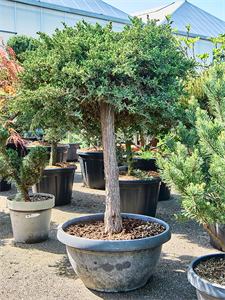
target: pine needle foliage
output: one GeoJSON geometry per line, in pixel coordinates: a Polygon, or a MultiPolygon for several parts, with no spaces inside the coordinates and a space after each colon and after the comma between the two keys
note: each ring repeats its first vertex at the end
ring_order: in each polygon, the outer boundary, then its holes
{"type": "Polygon", "coordinates": [[[29,151],[28,155],[22,158],[18,156],[17,151],[12,149],[6,149],[6,145],[8,136],[8,132],[2,127],[0,129],[0,179],[4,178],[9,182],[15,182],[18,192],[14,200],[17,201],[30,201],[29,196],[29,187],[37,183],[40,179],[42,175],[47,162],[47,158],[48,152],[44,147],[35,147],[29,151]]]}
{"type": "Polygon", "coordinates": [[[208,72],[208,76],[202,80],[202,88],[209,99],[208,103],[209,111],[201,109],[199,104],[193,96],[189,102],[189,109],[186,111],[193,126],[190,131],[185,125],[180,124],[178,129],[180,141],[178,142],[171,141],[169,146],[170,152],[170,157],[164,158],[158,154],[158,163],[162,171],[162,175],[167,184],[175,188],[181,195],[181,204],[183,209],[177,217],[179,220],[192,218],[196,220],[204,226],[218,241],[225,252],[225,245],[214,234],[211,230],[210,225],[215,224],[225,224],[225,63],[220,64],[215,61],[214,66],[208,72]]]}

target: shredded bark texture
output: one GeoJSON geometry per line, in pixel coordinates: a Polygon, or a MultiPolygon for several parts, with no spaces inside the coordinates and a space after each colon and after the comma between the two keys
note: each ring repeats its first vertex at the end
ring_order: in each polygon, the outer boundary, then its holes
{"type": "Polygon", "coordinates": [[[73,163],[63,162],[57,162],[59,163],[55,163],[57,164],[53,166],[48,165],[44,168],[46,169],[55,169],[68,168],[76,166],[77,165],[73,163]]]}
{"type": "MultiPolygon", "coordinates": [[[[47,141],[32,141],[34,142],[29,142],[25,145],[30,146],[43,146],[48,147],[52,145],[52,144],[47,141]]],[[[67,144],[57,143],[57,146],[65,146],[69,144],[67,144]]]]}
{"type": "Polygon", "coordinates": [[[119,174],[119,179],[130,180],[135,180],[146,179],[159,178],[160,176],[160,174],[158,172],[154,171],[141,171],[143,178],[142,178],[136,174],[131,175],[127,175],[127,171],[120,171],[119,174]]]}
{"type": "Polygon", "coordinates": [[[31,202],[36,202],[48,200],[53,198],[50,196],[45,196],[37,194],[33,195],[29,195],[30,201],[31,202]]]}
{"type": "Polygon", "coordinates": [[[101,240],[129,240],[140,239],[154,236],[162,233],[166,230],[164,226],[160,224],[155,222],[147,221],[147,222],[142,220],[125,217],[126,218],[122,218],[122,222],[123,228],[122,232],[117,234],[112,235],[110,239],[110,234],[105,234],[105,229],[103,220],[91,220],[87,222],[79,222],[68,227],[64,230],[69,234],[78,237],[90,239],[101,240]]]}
{"type": "Polygon", "coordinates": [[[205,262],[201,262],[194,268],[194,272],[199,276],[204,279],[214,284],[217,284],[225,286],[225,259],[223,258],[213,258],[211,259],[210,259],[205,262]]]}
{"type": "Polygon", "coordinates": [[[90,152],[103,152],[103,148],[101,147],[87,147],[85,148],[80,148],[79,151],[90,152]]]}

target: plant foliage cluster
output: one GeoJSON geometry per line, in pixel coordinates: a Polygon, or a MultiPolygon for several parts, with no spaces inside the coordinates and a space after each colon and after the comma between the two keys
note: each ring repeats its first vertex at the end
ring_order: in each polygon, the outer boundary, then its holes
{"type": "Polygon", "coordinates": [[[225,64],[215,62],[214,66],[208,70],[207,76],[202,79],[202,88],[209,100],[208,105],[209,111],[202,109],[196,99],[192,97],[189,102],[189,107],[186,112],[192,127],[188,128],[184,124],[180,123],[178,130],[179,142],[171,141],[169,146],[170,150],[170,157],[165,158],[158,156],[159,165],[162,170],[163,178],[169,186],[173,186],[182,195],[181,202],[183,210],[181,214],[177,218],[191,218],[196,220],[203,224],[206,229],[217,239],[224,252],[225,247],[210,229],[210,225],[215,224],[225,224],[225,141],[225,64]]]}
{"type": "Polygon", "coordinates": [[[6,178],[8,182],[14,182],[18,190],[15,200],[18,201],[30,201],[29,196],[29,188],[38,182],[42,175],[47,162],[47,157],[48,151],[43,147],[35,147],[29,151],[28,155],[23,158],[19,156],[16,150],[10,149],[6,149],[6,142],[9,135],[7,131],[2,127],[0,129],[0,179],[6,178]]]}

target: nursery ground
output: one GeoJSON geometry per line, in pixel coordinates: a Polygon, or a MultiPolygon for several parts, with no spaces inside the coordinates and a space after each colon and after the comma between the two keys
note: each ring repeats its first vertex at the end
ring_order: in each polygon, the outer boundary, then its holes
{"type": "Polygon", "coordinates": [[[14,243],[10,220],[9,212],[6,206],[6,196],[16,193],[14,185],[10,191],[4,192],[0,192],[0,300],[7,300],[26,299],[33,300],[58,299],[63,300],[72,299],[93,300],[99,299],[110,300],[118,299],[153,300],[193,300],[197,299],[194,288],[189,283],[187,279],[187,272],[190,262],[197,257],[208,254],[220,252],[210,246],[209,241],[209,234],[193,220],[184,225],[177,223],[174,218],[174,214],[180,211],[179,203],[177,201],[178,195],[173,191],[170,199],[166,201],[160,201],[158,204],[156,217],[163,220],[169,224],[172,232],[172,237],[170,241],[163,245],[161,258],[156,268],[153,276],[145,286],[135,291],[124,293],[100,293],[86,288],[71,267],[66,254],[66,247],[57,240],[56,235],[58,225],[69,219],[86,214],[104,212],[105,208],[105,191],[88,189],[83,186],[79,163],[77,163],[78,168],[75,174],[73,188],[72,201],[70,205],[54,208],[52,214],[51,229],[49,239],[44,242],[37,244],[30,244],[14,243]]]}

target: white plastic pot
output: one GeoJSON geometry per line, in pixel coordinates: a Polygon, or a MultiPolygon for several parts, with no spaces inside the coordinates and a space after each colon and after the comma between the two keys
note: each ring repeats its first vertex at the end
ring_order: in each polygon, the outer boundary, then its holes
{"type": "Polygon", "coordinates": [[[35,202],[25,202],[13,201],[16,195],[14,195],[7,197],[7,206],[10,211],[10,215],[14,238],[16,242],[31,243],[36,243],[41,242],[47,239],[48,237],[50,225],[52,207],[54,207],[55,203],[55,196],[50,194],[40,193],[38,195],[47,196],[51,196],[52,198],[47,200],[35,202]]]}

